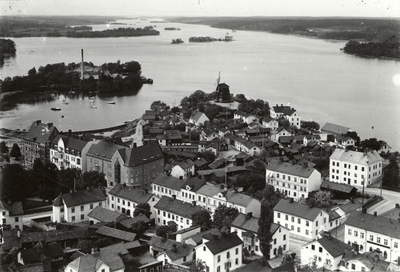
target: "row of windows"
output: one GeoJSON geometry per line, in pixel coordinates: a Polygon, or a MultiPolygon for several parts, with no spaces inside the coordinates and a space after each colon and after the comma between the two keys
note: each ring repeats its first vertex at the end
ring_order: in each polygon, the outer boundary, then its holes
{"type": "MultiPolygon", "coordinates": [[[[284,174],[282,174],[282,179],[284,179],[285,181],[286,177],[288,181],[291,181],[298,182],[299,179],[300,184],[307,184],[307,180],[302,178],[299,178],[292,176],[287,175],[287,176],[284,174]]],[[[277,178],[280,178],[280,173],[278,173],[276,174],[277,178]]]]}
{"type": "MultiPolygon", "coordinates": [[[[291,231],[295,231],[295,226],[293,225],[291,225],[290,228],[291,231]]],[[[310,233],[310,232],[307,228],[305,231],[305,235],[309,235],[310,233]]],[[[301,228],[299,227],[297,227],[297,233],[301,233],[301,228]]],[[[285,222],[285,227],[289,229],[289,225],[286,223],[285,222]]],[[[318,230],[315,231],[316,235],[318,234],[318,230]]],[[[278,222],[277,220],[277,224],[280,224],[279,220],[278,222]]]]}
{"type": "MultiPolygon", "coordinates": [[[[80,211],[84,211],[85,210],[85,206],[83,205],[80,206],[80,211]]],[[[91,211],[94,207],[94,204],[92,203],[89,205],[91,211]]],[[[72,207],[71,209],[71,213],[75,213],[75,207],[72,207]]],[[[98,206],[102,206],[102,204],[103,203],[99,202],[98,206]]]]}
{"type": "MultiPolygon", "coordinates": [[[[19,217],[15,217],[14,219],[16,223],[19,222],[19,217]]],[[[3,218],[2,220],[2,224],[6,224],[6,218],[3,218]]]]}
{"type": "MultiPolygon", "coordinates": [[[[230,257],[230,251],[227,251],[226,254],[226,258],[229,259],[230,257]]],[[[221,260],[221,255],[217,255],[217,262],[220,262],[221,260]]],[[[238,255],[239,253],[239,248],[236,248],[235,251],[235,255],[238,255]]]]}
{"type": "MultiPolygon", "coordinates": [[[[185,218],[184,217],[180,217],[177,215],[172,214],[168,212],[163,211],[162,214],[163,212],[163,217],[168,217],[168,219],[170,219],[175,220],[179,222],[179,219],[182,224],[185,218]]],[[[191,223],[190,222],[189,219],[186,219],[186,223],[187,225],[191,223]]],[[[159,210],[157,210],[157,214],[160,215],[161,213],[161,211],[159,210]]]]}
{"type": "MultiPolygon", "coordinates": [[[[84,218],[84,214],[81,214],[80,218],[82,219],[80,220],[84,220],[85,216],[84,218]]],[[[72,220],[74,223],[75,219],[75,216],[72,216],[71,218],[71,222],[72,220]]]]}

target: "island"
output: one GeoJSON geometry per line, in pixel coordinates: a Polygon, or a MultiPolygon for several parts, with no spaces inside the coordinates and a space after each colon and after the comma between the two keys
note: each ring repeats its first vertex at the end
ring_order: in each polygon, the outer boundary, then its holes
{"type": "Polygon", "coordinates": [[[389,41],[381,42],[360,42],[352,40],[347,43],[343,49],[345,53],[353,54],[366,57],[382,58],[400,60],[400,43],[396,42],[389,41]]]}
{"type": "Polygon", "coordinates": [[[167,28],[164,28],[164,30],[170,31],[173,30],[171,31],[175,30],[178,30],[179,32],[180,28],[169,27],[165,27],[167,28]]]}
{"type": "Polygon", "coordinates": [[[16,49],[15,42],[9,39],[0,39],[0,65],[2,65],[4,64],[4,60],[8,57],[15,55],[16,51],[16,49]]]}
{"type": "Polygon", "coordinates": [[[223,42],[228,42],[233,41],[233,40],[232,36],[226,36],[223,38],[215,38],[206,36],[204,37],[191,37],[189,38],[189,42],[195,42],[199,43],[206,42],[218,42],[216,41],[223,42]]]}

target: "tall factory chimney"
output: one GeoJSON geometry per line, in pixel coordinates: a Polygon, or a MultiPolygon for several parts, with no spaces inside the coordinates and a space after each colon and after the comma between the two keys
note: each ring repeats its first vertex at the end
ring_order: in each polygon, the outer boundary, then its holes
{"type": "Polygon", "coordinates": [[[81,49],[81,59],[82,57],[81,64],[81,80],[85,79],[84,78],[84,58],[83,49],[81,49]]]}

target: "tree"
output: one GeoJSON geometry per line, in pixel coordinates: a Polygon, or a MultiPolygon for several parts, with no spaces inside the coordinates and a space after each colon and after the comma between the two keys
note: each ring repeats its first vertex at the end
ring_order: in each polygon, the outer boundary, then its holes
{"type": "Polygon", "coordinates": [[[206,270],[206,266],[205,262],[199,259],[198,259],[192,263],[189,269],[190,272],[205,272],[206,270]]]}
{"type": "Polygon", "coordinates": [[[194,226],[198,225],[199,227],[200,225],[202,230],[206,230],[211,228],[212,224],[211,216],[210,216],[209,212],[205,210],[201,210],[192,215],[192,225],[194,226]]]}
{"type": "Polygon", "coordinates": [[[360,142],[360,138],[357,133],[356,131],[350,131],[352,132],[348,132],[344,135],[349,137],[351,138],[355,141],[355,145],[358,146],[359,146],[360,142]]]}
{"type": "Polygon", "coordinates": [[[302,122],[301,123],[301,127],[304,128],[310,129],[313,130],[318,130],[320,129],[320,125],[317,122],[313,121],[304,121],[302,122]]]}
{"type": "Polygon", "coordinates": [[[144,220],[140,220],[132,224],[132,230],[134,233],[141,234],[145,232],[145,231],[149,229],[149,228],[148,224],[143,221],[144,220]]]}
{"type": "Polygon", "coordinates": [[[380,145],[379,141],[375,138],[369,138],[371,139],[366,139],[362,141],[361,140],[360,147],[363,148],[365,150],[374,150],[378,151],[380,149],[380,145]]]}
{"type": "Polygon", "coordinates": [[[383,174],[383,178],[382,183],[385,187],[386,186],[393,188],[399,188],[400,186],[399,167],[399,166],[396,159],[395,158],[391,158],[390,161],[383,174]]]}
{"type": "Polygon", "coordinates": [[[95,171],[89,171],[83,173],[81,182],[80,183],[80,189],[82,190],[86,190],[88,187],[93,188],[100,188],[102,189],[106,187],[108,185],[107,184],[104,173],[102,173],[95,171]]]}
{"type": "Polygon", "coordinates": [[[147,203],[138,203],[140,204],[136,205],[133,215],[135,217],[141,214],[143,214],[149,218],[150,218],[151,213],[150,209],[150,205],[147,203]]]}
{"type": "Polygon", "coordinates": [[[28,71],[28,76],[31,77],[35,76],[37,72],[36,71],[35,67],[34,67],[28,71]]]}
{"type": "Polygon", "coordinates": [[[90,253],[92,248],[94,247],[92,240],[86,239],[79,239],[76,247],[79,248],[80,251],[84,253],[90,253]]]}
{"type": "Polygon", "coordinates": [[[262,198],[265,199],[267,199],[270,204],[270,207],[273,209],[275,206],[280,200],[285,198],[285,196],[282,192],[277,189],[276,189],[271,185],[267,184],[262,192],[263,194],[262,198]]]}
{"type": "Polygon", "coordinates": [[[178,227],[177,223],[174,221],[168,221],[167,223],[168,229],[168,233],[172,233],[177,231],[178,227]]]}
{"type": "Polygon", "coordinates": [[[281,266],[291,263],[295,263],[296,253],[286,253],[282,258],[281,262],[281,266]]]}
{"type": "Polygon", "coordinates": [[[214,227],[216,227],[220,230],[224,227],[225,227],[230,230],[230,225],[237,216],[239,213],[238,209],[233,207],[228,207],[224,205],[219,205],[214,212],[213,217],[213,221],[214,227]]]}
{"type": "Polygon", "coordinates": [[[169,232],[169,230],[168,226],[164,225],[160,225],[162,226],[157,226],[156,229],[156,235],[160,237],[166,237],[169,232]]]}
{"type": "Polygon", "coordinates": [[[68,169],[58,171],[57,174],[58,186],[56,194],[63,193],[68,193],[72,187],[73,188],[74,188],[76,179],[79,175],[79,173],[76,169],[72,169],[68,168],[68,169]]]}
{"type": "Polygon", "coordinates": [[[317,190],[319,191],[316,191],[310,192],[308,197],[306,201],[307,204],[311,207],[326,208],[330,206],[332,202],[331,200],[332,198],[332,193],[329,191],[317,190]]]}
{"type": "Polygon", "coordinates": [[[258,222],[259,226],[258,233],[258,237],[260,241],[260,249],[264,257],[268,260],[270,259],[270,244],[272,237],[271,229],[271,225],[273,221],[273,211],[271,207],[269,202],[265,199],[263,199],[261,203],[261,213],[260,218],[258,222]]]}
{"type": "Polygon", "coordinates": [[[125,266],[125,271],[134,271],[138,270],[136,268],[141,266],[143,264],[139,261],[141,260],[138,258],[133,257],[131,254],[125,254],[127,255],[122,255],[121,257],[125,266]]]}
{"type": "Polygon", "coordinates": [[[0,174],[0,198],[5,201],[19,201],[24,200],[30,191],[30,187],[28,181],[28,176],[26,170],[19,164],[6,164],[3,168],[0,174]]]}
{"type": "Polygon", "coordinates": [[[283,127],[287,129],[291,128],[290,127],[290,124],[289,120],[288,120],[284,118],[280,118],[279,120],[278,118],[278,123],[279,127],[283,127]]]}
{"type": "Polygon", "coordinates": [[[208,163],[212,163],[215,159],[215,154],[211,151],[209,150],[205,152],[198,152],[197,155],[199,157],[201,157],[205,159],[208,163]]]}
{"type": "Polygon", "coordinates": [[[7,154],[9,152],[9,148],[7,147],[6,142],[2,141],[1,143],[0,141],[0,153],[5,154],[7,154]]]}
{"type": "Polygon", "coordinates": [[[10,157],[17,158],[17,159],[21,157],[22,155],[19,147],[18,144],[14,143],[12,148],[10,152],[10,157]]]}

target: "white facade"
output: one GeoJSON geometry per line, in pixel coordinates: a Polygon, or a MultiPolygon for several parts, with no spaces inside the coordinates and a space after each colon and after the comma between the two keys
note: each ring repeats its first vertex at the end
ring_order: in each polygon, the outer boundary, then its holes
{"type": "Polygon", "coordinates": [[[77,222],[88,221],[89,219],[88,214],[97,206],[106,207],[106,201],[104,200],[105,201],[100,201],[74,206],[68,207],[65,203],[61,206],[53,206],[53,221],[61,222],[65,220],[67,222],[77,222]]]}
{"type": "MultiPolygon", "coordinates": [[[[0,224],[4,227],[5,225],[9,225],[13,229],[17,227],[21,230],[23,229],[23,214],[13,215],[12,208],[8,208],[5,206],[10,206],[14,204],[12,204],[8,205],[4,203],[0,203],[0,224]]],[[[21,207],[22,209],[22,203],[21,205],[20,203],[21,207]]]]}
{"type": "Polygon", "coordinates": [[[348,185],[362,186],[364,181],[364,186],[370,185],[383,176],[382,165],[383,160],[376,151],[363,153],[364,152],[348,151],[340,149],[336,149],[330,158],[330,165],[329,169],[330,181],[349,184],[348,185]]]}
{"type": "Polygon", "coordinates": [[[299,130],[301,126],[301,119],[300,115],[296,112],[295,112],[290,115],[285,115],[284,118],[288,120],[292,126],[294,126],[298,128],[299,130]]]}
{"type": "MultiPolygon", "coordinates": [[[[65,143],[63,137],[57,137],[58,141],[56,145],[52,145],[50,148],[50,161],[56,165],[59,170],[70,168],[72,169],[76,168],[77,169],[82,170],[83,166],[83,160],[82,153],[83,149],[75,150],[68,147],[65,143]]],[[[75,141],[84,142],[76,139],[72,139],[75,141]]]]}
{"type": "MultiPolygon", "coordinates": [[[[141,202],[138,202],[125,198],[112,195],[108,195],[108,209],[122,213],[131,217],[133,217],[134,211],[136,207],[141,202]]],[[[155,213],[154,206],[158,201],[161,197],[154,195],[150,197],[146,203],[150,204],[150,209],[151,213],[150,218],[151,219],[155,218],[155,213]]]]}
{"type": "Polygon", "coordinates": [[[171,212],[165,211],[159,209],[155,209],[155,224],[158,225],[166,225],[170,221],[174,221],[178,226],[178,231],[192,226],[192,219],[190,218],[181,216],[171,212]]]}
{"type": "Polygon", "coordinates": [[[183,179],[187,179],[188,177],[193,176],[195,172],[195,168],[194,165],[188,166],[190,167],[183,169],[180,165],[176,165],[172,167],[171,176],[178,178],[182,177],[183,179]]]}
{"type": "Polygon", "coordinates": [[[265,120],[263,120],[262,125],[266,127],[267,128],[271,128],[273,130],[277,130],[279,126],[278,121],[276,119],[272,119],[267,121],[265,120]]]}

